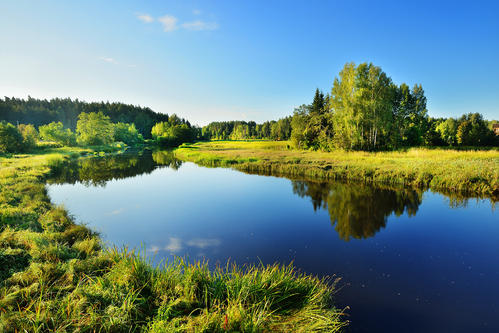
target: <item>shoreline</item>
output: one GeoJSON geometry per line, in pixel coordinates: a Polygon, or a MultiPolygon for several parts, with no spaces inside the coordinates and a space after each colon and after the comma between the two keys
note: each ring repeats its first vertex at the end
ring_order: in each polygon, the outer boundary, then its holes
{"type": "Polygon", "coordinates": [[[379,152],[375,153],[338,151],[334,152],[304,151],[289,149],[289,142],[269,141],[211,141],[182,145],[174,151],[177,158],[205,166],[228,167],[245,172],[276,176],[310,178],[317,180],[341,180],[361,181],[367,183],[405,186],[442,192],[490,199],[495,202],[499,200],[499,151],[495,150],[482,151],[440,150],[419,148],[401,152],[379,152]]]}

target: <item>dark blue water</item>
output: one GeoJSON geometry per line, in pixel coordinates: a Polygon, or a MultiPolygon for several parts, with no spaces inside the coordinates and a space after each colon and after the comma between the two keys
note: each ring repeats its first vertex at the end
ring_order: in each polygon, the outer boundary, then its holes
{"type": "Polygon", "coordinates": [[[387,332],[499,332],[499,215],[489,200],[463,199],[430,192],[353,184],[295,181],[283,178],[251,175],[223,168],[207,168],[174,160],[169,152],[145,152],[141,155],[127,154],[113,157],[82,160],[69,166],[47,186],[52,202],[63,205],[81,222],[100,232],[109,245],[144,247],[159,260],[170,259],[175,255],[208,260],[213,265],[231,260],[240,263],[293,263],[300,270],[321,276],[336,276],[342,278],[337,298],[338,307],[347,307],[352,332],[382,331],[387,332]]]}

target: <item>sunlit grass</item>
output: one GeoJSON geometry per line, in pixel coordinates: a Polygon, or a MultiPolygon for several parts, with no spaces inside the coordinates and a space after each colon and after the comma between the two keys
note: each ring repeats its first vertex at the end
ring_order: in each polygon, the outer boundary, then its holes
{"type": "Polygon", "coordinates": [[[310,177],[328,179],[347,179],[430,188],[436,190],[457,191],[477,195],[489,196],[495,198],[499,195],[499,153],[498,149],[484,150],[463,150],[412,148],[404,151],[382,152],[349,152],[340,150],[331,152],[297,150],[291,149],[289,142],[261,141],[254,142],[236,141],[211,141],[182,146],[175,151],[176,157],[209,166],[230,166],[243,171],[300,177],[310,177]]]}

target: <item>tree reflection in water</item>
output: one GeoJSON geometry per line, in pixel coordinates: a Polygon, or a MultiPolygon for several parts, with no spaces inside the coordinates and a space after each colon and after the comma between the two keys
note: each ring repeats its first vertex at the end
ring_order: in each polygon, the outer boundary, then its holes
{"type": "Polygon", "coordinates": [[[417,212],[418,208],[422,201],[422,192],[414,189],[397,189],[386,187],[377,187],[373,185],[317,182],[303,181],[292,181],[293,192],[301,197],[310,197],[315,211],[322,208],[328,210],[331,222],[341,238],[347,241],[351,238],[361,239],[374,236],[380,229],[386,226],[387,218],[392,214],[399,216],[405,212],[410,216],[414,216],[417,212]]]}
{"type": "Polygon", "coordinates": [[[144,150],[142,151],[135,151],[118,154],[99,157],[85,157],[69,161],[65,167],[61,168],[48,181],[49,184],[59,184],[68,183],[72,184],[79,182],[87,186],[105,186],[108,181],[133,177],[137,175],[149,174],[155,169],[159,167],[167,167],[178,170],[182,164],[181,160],[176,159],[171,151],[156,151],[144,150]]]}

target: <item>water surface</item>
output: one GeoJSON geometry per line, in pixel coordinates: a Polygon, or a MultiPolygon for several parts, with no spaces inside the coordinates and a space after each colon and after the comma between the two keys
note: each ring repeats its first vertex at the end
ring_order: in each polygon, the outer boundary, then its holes
{"type": "Polygon", "coordinates": [[[246,174],[225,168],[207,168],[175,160],[170,152],[143,152],[106,157],[80,159],[65,168],[49,182],[48,191],[53,202],[64,205],[77,220],[100,232],[109,245],[136,247],[144,246],[157,262],[179,256],[208,260],[211,266],[231,260],[240,263],[293,263],[300,270],[321,276],[340,276],[342,287],[337,296],[338,307],[349,306],[350,332],[382,331],[387,332],[461,332],[468,331],[499,332],[499,219],[492,202],[480,199],[458,199],[435,193],[415,190],[351,183],[308,181],[246,174]]]}

